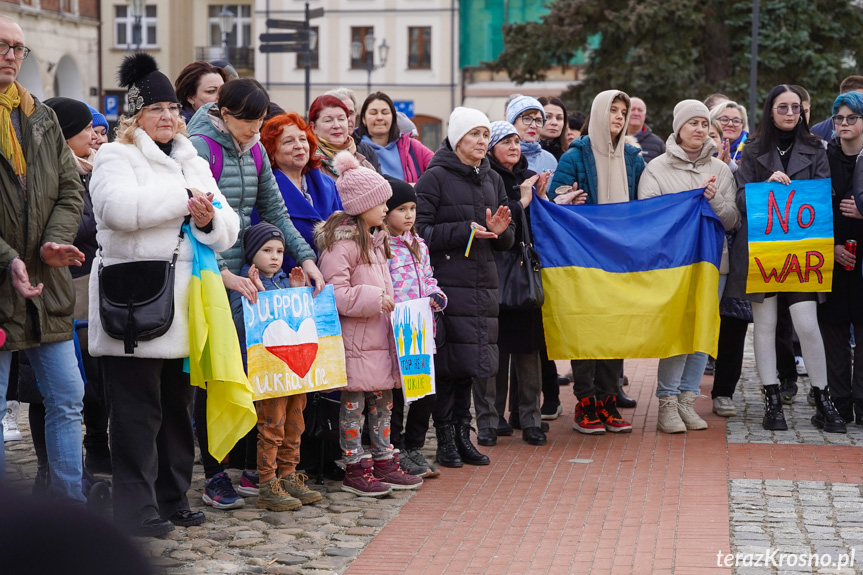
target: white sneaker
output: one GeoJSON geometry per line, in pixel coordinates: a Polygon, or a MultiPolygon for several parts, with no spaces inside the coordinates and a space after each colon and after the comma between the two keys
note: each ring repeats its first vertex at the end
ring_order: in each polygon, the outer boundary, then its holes
{"type": "Polygon", "coordinates": [[[736,409],[734,404],[730,397],[720,397],[713,398],[713,405],[712,412],[717,415],[724,417],[732,417],[737,415],[736,409]]]}
{"type": "Polygon", "coordinates": [[[803,356],[795,356],[795,360],[796,368],[798,375],[804,376],[808,375],[804,361],[803,356]]]}
{"type": "Polygon", "coordinates": [[[21,441],[23,438],[18,426],[18,414],[20,406],[19,401],[8,401],[6,413],[2,421],[4,442],[15,441],[21,441]]]}

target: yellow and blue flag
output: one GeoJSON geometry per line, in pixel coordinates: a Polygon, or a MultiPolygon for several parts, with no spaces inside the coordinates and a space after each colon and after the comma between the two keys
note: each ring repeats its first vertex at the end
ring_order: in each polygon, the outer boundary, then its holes
{"type": "MultiPolygon", "coordinates": [[[[239,342],[228,299],[213,250],[197,241],[186,223],[184,227],[194,253],[192,278],[190,285],[189,310],[189,368],[191,384],[207,390],[207,408],[206,415],[210,454],[218,461],[224,459],[237,442],[258,422],[252,398],[252,392],[243,365],[239,342]]],[[[213,202],[214,207],[221,209],[217,202],[213,202]]]]}
{"type": "Polygon", "coordinates": [[[532,234],[543,265],[541,272],[545,299],[542,312],[549,359],[602,359],[667,357],[699,351],[715,355],[719,331],[718,297],[719,266],[724,242],[724,229],[700,189],[643,200],[617,204],[565,206],[535,199],[530,206],[532,234]]]}

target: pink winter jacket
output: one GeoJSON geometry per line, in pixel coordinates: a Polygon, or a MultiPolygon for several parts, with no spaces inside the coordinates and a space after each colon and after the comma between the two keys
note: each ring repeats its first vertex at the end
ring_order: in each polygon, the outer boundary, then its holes
{"type": "Polygon", "coordinates": [[[434,293],[440,295],[444,301],[442,308],[446,306],[446,296],[438,285],[431,268],[428,248],[421,237],[408,231],[401,236],[390,236],[389,240],[393,256],[389,261],[389,268],[395,293],[394,299],[397,303],[429,296],[434,293]],[[406,241],[418,241],[421,256],[420,261],[416,260],[407,245],[406,241]]]}
{"type": "Polygon", "coordinates": [[[383,244],[388,240],[388,233],[379,230],[374,237],[373,250],[370,254],[371,264],[365,263],[361,257],[359,244],[356,240],[358,232],[357,226],[346,224],[336,229],[336,241],[328,249],[323,244],[322,222],[315,228],[315,240],[320,254],[318,264],[325,281],[334,287],[336,305],[339,313],[346,359],[347,391],[378,391],[401,387],[400,377],[394,337],[389,313],[382,310],[383,295],[393,296],[393,288],[383,244]]]}
{"type": "Polygon", "coordinates": [[[402,134],[398,140],[397,147],[404,172],[404,181],[411,183],[416,183],[420,175],[425,172],[434,154],[435,153],[423,145],[419,140],[411,138],[409,134],[402,134]]]}

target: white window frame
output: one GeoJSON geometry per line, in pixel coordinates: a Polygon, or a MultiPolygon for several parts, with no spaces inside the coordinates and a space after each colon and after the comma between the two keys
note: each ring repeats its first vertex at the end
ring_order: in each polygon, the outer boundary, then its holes
{"type": "MultiPolygon", "coordinates": [[[[126,49],[135,47],[134,40],[134,18],[128,5],[120,4],[114,6],[114,47],[118,49],[126,49]],[[125,25],[127,38],[130,41],[126,43],[118,43],[117,27],[125,25]],[[117,8],[125,6],[126,12],[126,17],[121,17],[117,16],[117,8]]],[[[147,30],[150,25],[156,27],[158,41],[158,5],[145,5],[144,10],[144,14],[141,19],[141,49],[153,49],[158,48],[158,42],[152,43],[147,43],[147,30]],[[147,8],[152,6],[156,16],[147,16],[147,8]]]]}
{"type": "MultiPolygon", "coordinates": [[[[253,46],[254,42],[254,31],[251,32],[249,39],[244,37],[244,29],[247,24],[252,31],[253,16],[253,6],[248,4],[219,4],[219,11],[226,8],[235,14],[234,25],[234,29],[229,32],[229,40],[232,32],[235,31],[232,46],[241,47],[253,46]],[[249,11],[249,16],[245,16],[241,15],[241,7],[248,7],[249,11]]],[[[208,26],[207,30],[208,38],[211,47],[221,47],[221,37],[216,44],[212,44],[212,39],[209,34],[214,25],[218,30],[220,17],[211,15],[208,19],[208,26]]]]}

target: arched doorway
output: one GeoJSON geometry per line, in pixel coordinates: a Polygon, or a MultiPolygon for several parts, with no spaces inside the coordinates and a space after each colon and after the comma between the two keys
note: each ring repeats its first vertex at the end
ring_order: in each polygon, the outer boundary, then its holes
{"type": "Polygon", "coordinates": [[[38,60],[33,55],[22,61],[17,80],[32,95],[40,100],[44,100],[45,96],[39,64],[38,60]]]}
{"type": "Polygon", "coordinates": [[[81,77],[77,65],[71,56],[65,55],[57,63],[54,85],[54,96],[61,96],[83,101],[84,99],[84,94],[81,77]]]}

